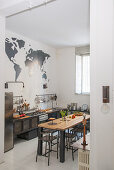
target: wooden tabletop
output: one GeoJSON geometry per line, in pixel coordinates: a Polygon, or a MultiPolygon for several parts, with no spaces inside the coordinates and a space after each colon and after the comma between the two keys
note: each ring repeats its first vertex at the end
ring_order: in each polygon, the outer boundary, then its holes
{"type": "MultiPolygon", "coordinates": [[[[72,148],[83,149],[83,145],[81,143],[83,142],[83,138],[80,139],[74,143],[73,144],[72,146],[74,147],[72,148]]],[[[86,136],[86,143],[89,144],[85,146],[85,150],[90,150],[90,134],[89,132],[86,136]]]]}
{"type": "MultiPolygon", "coordinates": [[[[74,119],[70,118],[66,118],[66,121],[63,121],[62,118],[56,119],[53,121],[53,124],[51,123],[52,121],[44,123],[39,124],[38,127],[47,128],[48,129],[59,130],[63,131],[67,129],[71,128],[80,123],[83,121],[83,116],[76,116],[74,119]]],[[[86,113],[86,119],[90,119],[90,115],[87,115],[86,113]]]]}

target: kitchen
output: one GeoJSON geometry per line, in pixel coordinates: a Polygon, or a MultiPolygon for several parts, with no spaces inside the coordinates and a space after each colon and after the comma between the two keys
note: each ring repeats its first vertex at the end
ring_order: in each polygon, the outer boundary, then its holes
{"type": "MultiPolygon", "coordinates": [[[[83,113],[90,114],[90,87],[85,91],[77,92],[76,78],[76,56],[84,55],[85,57],[89,58],[90,54],[89,37],[89,1],[83,6],[82,15],[80,19],[84,22],[80,23],[78,15],[81,13],[78,10],[77,15],[77,23],[73,22],[66,30],[65,37],[70,30],[75,29],[71,35],[73,42],[67,46],[67,44],[61,44],[61,33],[65,32],[61,29],[66,27],[67,22],[73,17],[75,10],[74,6],[78,4],[81,10],[81,3],[72,0],[71,4],[69,0],[64,7],[65,0],[63,0],[61,9],[60,7],[60,2],[55,2],[33,9],[11,16],[7,17],[6,22],[5,47],[5,85],[4,83],[5,91],[5,149],[6,155],[16,150],[19,145],[21,146],[25,143],[29,144],[35,140],[35,151],[37,151],[37,146],[36,142],[38,134],[39,125],[48,121],[56,121],[55,119],[64,118],[63,113],[68,118],[67,122],[81,116],[83,119],[83,113]],[[51,30],[57,31],[57,26],[59,25],[60,29],[58,33],[60,38],[51,30]],[[68,18],[63,22],[60,15],[62,15],[64,19],[64,12],[66,13],[68,18]],[[59,14],[56,10],[54,18],[52,14],[56,8],[56,9],[60,8],[60,12],[59,14]],[[69,8],[73,10],[73,13],[67,14],[69,8]],[[55,16],[58,18],[58,24],[55,18],[55,16]],[[45,29],[48,21],[48,29],[45,29]],[[57,42],[54,43],[53,39],[56,39],[57,42]],[[81,32],[83,32],[84,36],[81,36],[81,32]],[[45,18],[44,11],[47,15],[45,18]],[[77,24],[80,28],[78,31],[77,24]],[[12,116],[8,115],[13,112],[12,116]],[[35,20],[34,16],[37,16],[35,20]],[[80,35],[80,38],[76,37],[80,35]]],[[[83,125],[79,133],[77,131],[77,139],[83,137],[83,125]]],[[[38,155],[38,162],[45,162],[45,166],[47,167],[47,160],[43,161],[38,155]]],[[[53,166],[52,159],[50,155],[50,162],[49,166],[53,166]]],[[[71,156],[70,149],[69,150],[65,157],[71,156]]],[[[88,124],[87,134],[90,130],[90,121],[88,124]]],[[[74,163],[74,169],[78,165],[74,163]]],[[[77,162],[77,151],[75,157],[77,162]]],[[[66,42],[70,42],[68,37],[66,42]]],[[[79,122],[82,125],[82,120],[79,122]]],[[[71,161],[72,157],[68,159],[71,161]]],[[[36,155],[34,152],[34,158],[36,155]]],[[[88,71],[88,76],[90,76],[88,71]]],[[[69,146],[69,142],[67,141],[69,146]]]]}
{"type": "Polygon", "coordinates": [[[9,150],[13,149],[15,143],[15,139],[17,143],[18,138],[21,139],[30,140],[37,137],[38,125],[39,124],[45,122],[46,122],[51,118],[57,119],[61,117],[62,117],[61,110],[68,111],[68,113],[69,115],[74,113],[78,111],[78,112],[82,113],[82,112],[90,114],[89,113],[88,106],[84,104],[80,110],[77,109],[77,103],[71,103],[71,105],[68,105],[66,108],[58,107],[57,108],[57,102],[55,105],[57,98],[56,94],[51,94],[37,95],[35,99],[36,108],[32,108],[32,109],[29,108],[29,104],[27,104],[25,100],[23,103],[23,99],[22,96],[13,96],[13,93],[11,92],[6,92],[5,95],[5,152],[9,151],[9,150]],[[49,109],[49,107],[47,107],[47,103],[51,106],[49,109]],[[45,104],[46,109],[41,109],[42,108],[44,107],[45,104]],[[41,108],[40,104],[43,104],[41,108]],[[50,101],[51,103],[51,105],[50,105],[50,101]],[[55,106],[56,106],[56,107],[52,107],[55,106]],[[9,114],[12,113],[14,114],[9,114]],[[9,127],[10,125],[10,129],[9,127]]]}
{"type": "MultiPolygon", "coordinates": [[[[113,147],[114,141],[114,101],[114,75],[114,47],[114,4],[113,0],[90,0],[92,1],[84,0],[34,0],[0,0],[0,170],[18,170],[22,169],[27,170],[47,169],[52,170],[60,169],[73,170],[85,169],[98,170],[114,170],[114,151],[113,147]],[[4,145],[6,141],[4,140],[5,130],[5,126],[9,122],[10,138],[6,139],[11,141],[12,145],[13,133],[12,114],[18,117],[14,122],[28,119],[26,113],[31,111],[35,112],[41,110],[46,112],[48,108],[52,110],[52,103],[45,107],[35,101],[36,95],[43,95],[56,94],[57,99],[54,103],[53,108],[60,108],[64,109],[68,107],[69,111],[71,103],[75,103],[73,107],[77,105],[78,113],[74,111],[73,115],[66,110],[60,110],[59,116],[64,117],[56,119],[51,116],[50,122],[46,122],[38,124],[38,138],[33,134],[31,140],[22,139],[15,135],[14,140],[14,148],[4,153],[4,145]],[[85,73],[89,73],[87,68],[81,66],[88,66],[89,52],[90,54],[90,85],[83,86],[83,82],[85,82],[81,75],[83,68],[86,69],[85,73]],[[86,124],[85,115],[81,116],[83,108],[90,111],[90,124],[91,134],[85,136],[85,128],[86,124]],[[72,140],[68,135],[72,136],[77,133],[75,140],[80,139],[74,143],[70,149],[69,145],[72,140]],[[11,95],[10,102],[5,105],[5,95],[11,95]],[[88,94],[80,94],[83,92],[88,92],[89,88],[91,89],[91,96],[88,94]],[[51,145],[51,138],[56,140],[55,146],[51,145]],[[45,154],[48,150],[46,149],[57,151],[53,152],[45,154]],[[43,138],[47,132],[49,138],[43,138]],[[41,131],[48,127],[48,131],[41,131]],[[84,151],[83,145],[86,145],[86,150],[84,151]],[[23,106],[23,114],[20,106],[23,106]],[[84,161],[83,157],[88,158],[84,161]],[[83,128],[83,132],[79,129],[83,128]],[[91,156],[89,160],[89,152],[91,156]],[[38,61],[39,57],[42,60],[38,61]],[[40,105],[39,110],[37,105],[40,105]],[[7,116],[7,109],[9,113],[7,116]],[[80,127],[79,124],[84,125],[80,127]],[[16,114],[20,112],[20,115],[16,114]],[[86,64],[84,64],[86,59],[86,64]],[[43,155],[48,157],[43,157],[43,155]]],[[[32,116],[24,128],[28,126],[31,132],[32,125],[32,116]]],[[[23,131],[23,126],[21,125],[20,132],[27,132],[23,131]]]]}

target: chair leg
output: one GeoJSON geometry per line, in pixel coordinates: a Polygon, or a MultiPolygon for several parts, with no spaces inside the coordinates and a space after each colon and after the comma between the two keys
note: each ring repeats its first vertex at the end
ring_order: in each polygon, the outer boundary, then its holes
{"type": "Polygon", "coordinates": [[[82,131],[81,133],[81,139],[82,137],[82,131]]]}
{"type": "Polygon", "coordinates": [[[67,150],[68,152],[68,147],[69,143],[68,142],[68,138],[66,136],[66,140],[67,150]]]}
{"type": "Polygon", "coordinates": [[[73,138],[71,138],[71,145],[73,142],[73,138]]]}
{"type": "Polygon", "coordinates": [[[52,141],[51,143],[51,151],[52,149],[52,141]]]}
{"type": "Polygon", "coordinates": [[[36,157],[36,161],[37,163],[38,151],[38,147],[37,145],[37,150],[36,157]]]}
{"type": "MultiPolygon", "coordinates": [[[[51,148],[50,148],[52,151],[52,140],[51,143],[51,148]]],[[[53,133],[51,133],[51,138],[53,135],[53,133]]]]}
{"type": "Polygon", "coordinates": [[[70,147],[70,143],[71,145],[72,138],[69,138],[69,149],[70,147]]]}
{"type": "Polygon", "coordinates": [[[72,159],[74,162],[74,157],[73,146],[72,149],[72,159]]]}
{"type": "MultiPolygon", "coordinates": [[[[36,162],[37,162],[37,157],[38,157],[38,154],[36,154],[36,162]]],[[[38,150],[38,149],[37,149],[38,150]]],[[[38,151],[37,151],[38,152],[38,151]]]]}
{"type": "MultiPolygon", "coordinates": [[[[70,141],[69,136],[68,138],[68,147],[69,149],[70,141]]],[[[68,131],[68,133],[69,133],[69,132],[68,131]]]]}
{"type": "Polygon", "coordinates": [[[59,136],[57,139],[57,160],[58,158],[58,152],[59,140],[59,136]]]}
{"type": "Polygon", "coordinates": [[[48,158],[48,165],[49,167],[50,155],[50,151],[51,147],[50,146],[50,142],[48,142],[49,147],[48,158]]]}
{"type": "Polygon", "coordinates": [[[47,147],[47,143],[46,141],[45,148],[45,154],[46,156],[47,147]]]}

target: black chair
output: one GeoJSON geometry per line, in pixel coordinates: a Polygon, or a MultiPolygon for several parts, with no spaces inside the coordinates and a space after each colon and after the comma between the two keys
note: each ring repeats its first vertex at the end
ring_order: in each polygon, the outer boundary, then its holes
{"type": "Polygon", "coordinates": [[[83,137],[83,124],[81,122],[80,124],[75,126],[72,130],[73,133],[77,133],[77,140],[78,140],[83,137]]]}
{"type": "MultiPolygon", "coordinates": [[[[78,125],[72,129],[72,132],[77,132],[77,140],[78,140],[83,137],[83,130],[84,128],[82,123],[78,125]],[[80,135],[80,136],[79,137],[79,135],[80,135]]],[[[90,120],[87,120],[86,127],[86,134],[90,132],[90,120]]],[[[74,151],[75,153],[78,149],[74,147],[72,147],[72,158],[74,162],[74,151]]]]}
{"type": "MultiPolygon", "coordinates": [[[[38,143],[41,139],[43,143],[44,141],[45,143],[45,153],[41,155],[47,157],[48,157],[48,165],[49,167],[50,159],[50,152],[53,152],[51,151],[57,152],[57,160],[58,158],[58,150],[59,140],[59,136],[58,135],[54,135],[55,131],[57,134],[57,131],[53,130],[45,129],[41,132],[43,136],[44,137],[38,138],[38,143]],[[55,145],[57,145],[57,150],[53,150],[52,147],[55,145]],[[53,141],[57,140],[56,141],[56,142],[53,141]],[[48,149],[47,147],[48,144],[48,149]]],[[[36,161],[37,163],[38,151],[38,146],[37,149],[36,161]]]]}
{"type": "MultiPolygon", "coordinates": [[[[83,137],[83,124],[78,124],[80,125],[77,125],[73,128],[71,129],[71,133],[76,135],[75,141],[74,142],[78,141],[79,139],[83,137]]],[[[72,153],[72,159],[74,162],[74,154],[78,149],[73,147],[73,145],[71,145],[72,153]]]]}
{"type": "Polygon", "coordinates": [[[71,144],[72,146],[73,142],[76,142],[77,138],[77,133],[72,131],[72,129],[68,129],[65,133],[66,143],[66,147],[68,152],[68,149],[72,149],[71,144]]]}

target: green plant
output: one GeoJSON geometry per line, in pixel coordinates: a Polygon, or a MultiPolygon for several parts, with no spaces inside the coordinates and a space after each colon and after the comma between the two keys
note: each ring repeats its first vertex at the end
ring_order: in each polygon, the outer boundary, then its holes
{"type": "Polygon", "coordinates": [[[61,109],[60,113],[62,117],[62,119],[65,117],[67,112],[62,110],[61,109]]]}

